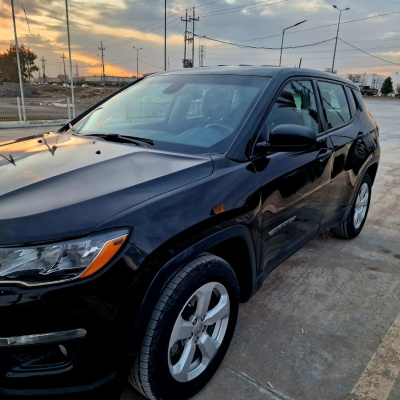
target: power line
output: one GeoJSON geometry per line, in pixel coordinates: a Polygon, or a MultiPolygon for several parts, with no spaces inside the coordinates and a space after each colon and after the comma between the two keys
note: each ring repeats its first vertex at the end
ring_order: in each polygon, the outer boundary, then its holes
{"type": "Polygon", "coordinates": [[[218,10],[211,12],[200,14],[199,16],[205,17],[219,15],[230,13],[233,13],[242,11],[246,9],[250,9],[264,7],[270,5],[278,4],[287,2],[293,0],[282,0],[271,3],[270,4],[270,0],[260,1],[262,2],[251,3],[243,6],[239,6],[222,9],[223,10],[218,10]],[[268,4],[263,4],[266,3],[268,4]]]}
{"type": "MultiPolygon", "coordinates": [[[[164,25],[164,19],[162,19],[146,26],[138,28],[138,30],[144,30],[150,27],[161,23],[163,25],[161,26],[156,28],[152,31],[144,33],[141,36],[130,39],[127,41],[133,40],[137,40],[155,31],[159,31],[164,28],[163,23],[164,25]]],[[[199,8],[211,4],[223,1],[225,0],[216,0],[203,4],[196,4],[195,7],[199,8]]],[[[83,49],[89,48],[96,45],[100,42],[98,41],[94,42],[92,42],[92,43],[80,48],[83,49]]],[[[175,13],[171,13],[171,15],[167,16],[167,20],[176,16],[180,15],[180,11],[175,13]]],[[[109,38],[102,41],[104,42],[117,39],[118,39],[118,37],[112,37],[114,38],[109,38]]],[[[168,24],[171,24],[181,18],[179,16],[172,21],[168,22],[168,24]]],[[[180,24],[175,24],[171,26],[167,25],[168,29],[169,28],[180,24]]]]}
{"type": "MultiPolygon", "coordinates": [[[[400,13],[400,11],[395,11],[397,12],[392,12],[383,14],[375,15],[367,17],[341,22],[341,24],[345,24],[370,19],[386,16],[387,16],[400,13]]],[[[305,29],[292,31],[287,33],[289,35],[294,34],[300,32],[324,28],[326,27],[337,26],[336,22],[335,24],[329,24],[315,27],[307,28],[305,29]]],[[[281,33],[277,34],[271,35],[241,41],[238,43],[244,43],[252,41],[268,39],[268,38],[281,37],[281,33]]],[[[217,47],[225,45],[225,42],[224,44],[212,46],[210,47],[217,47]]],[[[372,39],[375,40],[380,40],[378,39],[372,39]]]]}
{"type": "MultiPolygon", "coordinates": [[[[236,46],[242,48],[262,49],[269,50],[279,50],[282,48],[280,47],[273,47],[255,46],[243,45],[239,43],[235,43],[212,38],[202,35],[194,34],[195,36],[203,38],[225,44],[236,46]]],[[[331,38],[329,39],[309,44],[294,46],[283,47],[283,49],[291,49],[308,47],[317,45],[331,41],[335,39],[336,38],[331,38]]]]}
{"type": "MultiPolygon", "coordinates": [[[[382,14],[366,17],[350,20],[341,22],[341,25],[344,24],[356,22],[386,16],[392,15],[400,13],[400,11],[396,11],[394,12],[393,12],[382,14]]],[[[337,26],[337,23],[332,23],[334,24],[329,24],[320,26],[303,29],[294,31],[292,31],[287,34],[294,34],[300,32],[323,28],[333,26],[337,26]]]]}
{"type": "Polygon", "coordinates": [[[340,38],[338,39],[350,46],[370,56],[380,60],[391,64],[400,66],[400,63],[396,63],[388,60],[386,60],[380,57],[376,56],[361,49],[347,42],[340,38]]]}
{"type": "Polygon", "coordinates": [[[26,11],[22,3],[21,2],[21,6],[24,12],[26,19],[26,20],[30,34],[32,35],[29,22],[28,19],[26,11]]]}
{"type": "Polygon", "coordinates": [[[225,0],[215,0],[207,3],[201,4],[200,3],[195,5],[194,7],[198,8],[203,7],[207,5],[223,1],[225,0]]]}

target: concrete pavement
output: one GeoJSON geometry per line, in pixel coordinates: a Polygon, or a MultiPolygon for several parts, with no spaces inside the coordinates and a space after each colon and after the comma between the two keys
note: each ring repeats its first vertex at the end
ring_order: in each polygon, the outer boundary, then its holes
{"type": "MultiPolygon", "coordinates": [[[[315,238],[274,271],[266,280],[262,288],[249,302],[241,305],[235,335],[224,362],[209,384],[192,399],[199,400],[248,400],[400,400],[400,267],[400,102],[379,100],[366,100],[380,127],[382,154],[380,166],[376,180],[368,219],[360,236],[349,241],[336,238],[328,230],[315,238]]],[[[121,400],[138,400],[144,398],[127,386],[121,400]]]]}

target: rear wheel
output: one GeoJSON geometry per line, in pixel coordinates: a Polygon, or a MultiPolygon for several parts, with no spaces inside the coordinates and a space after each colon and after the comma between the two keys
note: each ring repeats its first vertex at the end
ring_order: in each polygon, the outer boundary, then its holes
{"type": "Polygon", "coordinates": [[[346,239],[350,239],[356,237],[361,231],[363,227],[366,220],[369,208],[371,196],[371,192],[372,182],[370,176],[366,173],[363,178],[355,200],[351,210],[347,218],[338,226],[331,230],[338,236],[346,239]]]}
{"type": "Polygon", "coordinates": [[[217,370],[229,346],[236,324],[239,299],[237,279],[233,270],[224,260],[212,255],[203,255],[181,269],[167,285],[157,303],[148,324],[140,353],[131,371],[129,380],[135,388],[150,399],[186,399],[201,389],[217,370]]]}

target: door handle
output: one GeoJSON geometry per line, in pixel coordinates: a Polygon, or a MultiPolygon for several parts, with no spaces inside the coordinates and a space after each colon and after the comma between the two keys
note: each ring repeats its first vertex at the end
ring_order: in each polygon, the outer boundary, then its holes
{"type": "Polygon", "coordinates": [[[328,149],[321,149],[319,153],[315,159],[321,162],[325,161],[328,158],[332,155],[333,151],[334,150],[328,149]]]}

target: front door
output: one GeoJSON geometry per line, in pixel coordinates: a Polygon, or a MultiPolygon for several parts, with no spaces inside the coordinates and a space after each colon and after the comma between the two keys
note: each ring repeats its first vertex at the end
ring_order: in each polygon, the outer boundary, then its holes
{"type": "Polygon", "coordinates": [[[274,127],[283,124],[293,124],[307,127],[313,129],[318,136],[316,148],[310,151],[296,152],[278,152],[268,154],[254,163],[261,184],[262,220],[262,242],[260,266],[263,270],[259,272],[265,275],[318,232],[328,193],[332,164],[332,150],[331,143],[326,136],[320,134],[321,130],[314,83],[310,80],[295,80],[289,82],[280,92],[265,121],[262,132],[265,132],[263,140],[268,140],[269,134],[274,127]]]}

